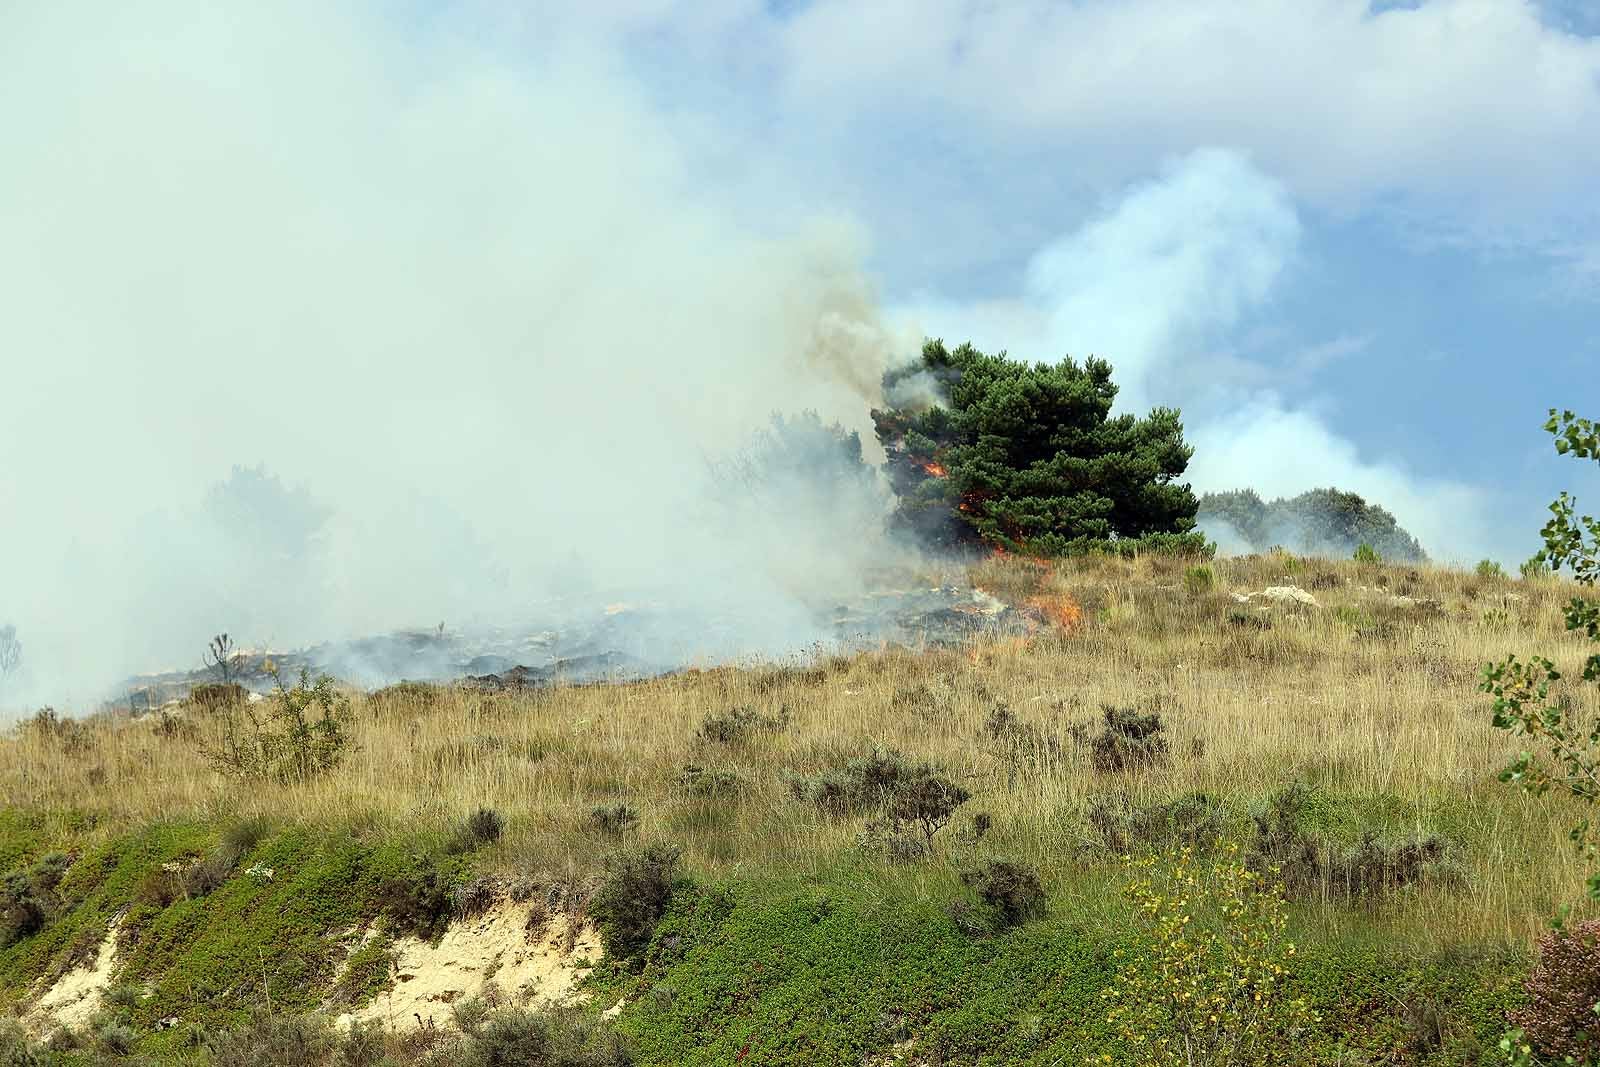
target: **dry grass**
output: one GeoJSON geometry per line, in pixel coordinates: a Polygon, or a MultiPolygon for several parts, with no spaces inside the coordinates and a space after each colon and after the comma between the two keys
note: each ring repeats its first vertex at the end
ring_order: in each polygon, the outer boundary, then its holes
{"type": "MultiPolygon", "coordinates": [[[[161,816],[219,819],[250,814],[385,827],[445,827],[483,805],[506,815],[506,833],[485,859],[506,871],[590,869],[613,841],[591,825],[593,807],[625,801],[643,816],[634,836],[672,840],[699,872],[789,873],[821,870],[852,854],[860,822],[833,820],[791,798],[783,775],[814,771],[880,744],[941,765],[975,794],[962,813],[990,812],[995,846],[1042,867],[1060,897],[1096,890],[1070,873],[1111,861],[1093,854],[1083,812],[1095,796],[1124,790],[1137,801],[1205,790],[1241,811],[1297,777],[1393,826],[1438,829],[1457,843],[1458,882],[1389,904],[1381,920],[1454,937],[1532,939],[1555,904],[1577,897],[1583,873],[1565,835],[1578,813],[1556,799],[1529,800],[1493,778],[1512,750],[1507,737],[1489,727],[1488,700],[1475,689],[1480,666],[1511,651],[1545,653],[1569,668],[1587,651],[1561,629],[1560,605],[1575,590],[1554,581],[1528,583],[1434,568],[1380,568],[1272,556],[1215,562],[1212,590],[1186,588],[1183,564],[1158,559],[1085,561],[1048,568],[1010,559],[975,567],[973,580],[1006,599],[1082,608],[1068,629],[1048,627],[1031,640],[982,644],[963,651],[886,650],[809,665],[709,669],[644,683],[497,696],[452,688],[355,697],[354,750],[334,773],[301,786],[242,785],[213,773],[190,741],[138,722],[97,718],[74,745],[25,729],[0,743],[0,798],[6,805],[97,813],[96,833],[161,816]],[[1169,725],[1171,764],[1133,776],[1097,775],[1068,727],[1095,719],[1103,703],[1159,710],[1169,725]],[[1062,757],[1012,776],[978,735],[997,700],[1061,745],[1062,757]],[[705,716],[744,704],[774,717],[787,708],[788,724],[728,745],[698,735],[705,716]],[[1321,607],[1240,605],[1232,596],[1292,582],[1313,591],[1321,607]],[[731,795],[695,797],[678,782],[686,764],[732,772],[731,795]]],[[[189,722],[207,731],[206,713],[193,710],[189,722]]]]}

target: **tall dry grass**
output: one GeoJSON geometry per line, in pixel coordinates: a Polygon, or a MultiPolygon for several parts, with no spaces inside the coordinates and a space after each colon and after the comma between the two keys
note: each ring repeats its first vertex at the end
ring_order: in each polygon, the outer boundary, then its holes
{"type": "MultiPolygon", "coordinates": [[[[678,842],[697,871],[755,876],[818,872],[855,857],[859,822],[832,819],[792,798],[784,778],[821,769],[880,744],[941,765],[975,794],[962,813],[990,812],[994,828],[985,845],[1040,865],[1062,898],[1096,896],[1095,870],[1114,866],[1083,817],[1096,797],[1126,794],[1135,804],[1203,790],[1241,814],[1292,780],[1308,782],[1387,833],[1439,830],[1454,842],[1455,883],[1406,896],[1362,918],[1442,938],[1531,939],[1556,904],[1576,898],[1583,871],[1565,836],[1578,812],[1555,797],[1532,801],[1494,779],[1513,745],[1489,724],[1488,700],[1475,690],[1481,665],[1511,651],[1542,652],[1570,668],[1588,651],[1562,630],[1560,606],[1575,590],[1557,581],[1511,581],[1438,568],[1377,567],[1269,556],[1215,562],[1210,590],[1175,561],[1098,559],[1046,567],[1011,559],[974,567],[972,581],[1013,603],[1034,604],[1044,623],[1032,639],[987,641],[961,650],[889,649],[815,663],[716,668],[627,685],[566,687],[515,695],[410,686],[354,697],[353,747],[336,771],[302,785],[240,783],[215,772],[191,739],[142,721],[97,716],[74,742],[23,727],[0,743],[0,799],[8,806],[95,814],[92,836],[158,817],[219,820],[252,814],[385,830],[444,828],[482,805],[504,813],[508,829],[486,860],[508,870],[589,870],[613,841],[591,824],[595,805],[629,803],[643,819],[634,835],[678,842]],[[1105,704],[1161,711],[1174,749],[1170,763],[1133,776],[1096,774],[1071,725],[1092,724],[1105,704]],[[979,735],[999,702],[1060,745],[1061,757],[1013,770],[979,735]],[[737,706],[788,716],[788,726],[725,745],[699,735],[706,716],[737,706]],[[737,782],[729,796],[697,797],[679,783],[688,764],[729,771],[737,782]],[[1233,596],[1291,582],[1312,592],[1319,606],[1239,604],[1233,596]]],[[[185,727],[206,735],[216,725],[197,709],[185,709],[185,727]]],[[[1573,690],[1588,712],[1600,712],[1592,693],[1573,690]]],[[[1328,908],[1326,923],[1348,922],[1348,910],[1328,908]]]]}

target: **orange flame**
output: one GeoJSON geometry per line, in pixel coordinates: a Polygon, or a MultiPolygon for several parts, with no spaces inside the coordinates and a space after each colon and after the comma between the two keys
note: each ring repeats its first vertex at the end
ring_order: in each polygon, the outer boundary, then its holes
{"type": "Polygon", "coordinates": [[[929,474],[935,477],[943,477],[947,476],[947,470],[941,465],[936,462],[930,461],[922,462],[923,469],[929,474]]]}
{"type": "Polygon", "coordinates": [[[1037,611],[1057,628],[1069,633],[1075,632],[1081,628],[1084,620],[1084,613],[1080,604],[1068,593],[1038,594],[1027,599],[1026,604],[1037,611]]]}

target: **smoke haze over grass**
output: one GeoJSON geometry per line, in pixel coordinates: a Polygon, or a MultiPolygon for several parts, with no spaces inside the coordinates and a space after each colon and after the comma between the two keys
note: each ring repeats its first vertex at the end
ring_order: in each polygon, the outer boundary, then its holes
{"type": "Polygon", "coordinates": [[[26,700],[84,701],[130,669],[191,664],[209,634],[228,628],[245,643],[292,643],[387,627],[507,616],[556,588],[671,588],[685,613],[724,600],[760,608],[773,632],[751,637],[756,646],[808,638],[789,581],[808,557],[851,531],[733,527],[706,509],[706,458],[733,448],[772,411],[812,408],[863,427],[877,380],[898,343],[878,323],[858,232],[843,219],[752,218],[749,183],[735,194],[698,162],[718,154],[715,129],[678,130],[601,52],[562,38],[511,66],[465,35],[405,36],[354,5],[293,4],[206,9],[55,4],[8,15],[0,43],[0,287],[8,297],[0,340],[7,357],[0,406],[2,619],[17,624],[29,666],[26,700]]]}

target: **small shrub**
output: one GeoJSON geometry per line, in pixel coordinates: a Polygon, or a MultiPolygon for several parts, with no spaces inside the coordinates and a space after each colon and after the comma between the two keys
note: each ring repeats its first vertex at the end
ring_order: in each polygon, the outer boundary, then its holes
{"type": "Polygon", "coordinates": [[[775,733],[786,729],[791,720],[791,713],[786,706],[775,716],[762,714],[747,706],[737,706],[720,713],[712,713],[706,716],[699,727],[698,736],[708,742],[726,745],[741,744],[757,733],[775,733]]]}
{"type": "Polygon", "coordinates": [[[496,810],[481,807],[468,817],[460,824],[445,847],[448,854],[466,854],[498,841],[504,830],[504,819],[496,810]]]}
{"type": "Polygon", "coordinates": [[[387,879],[380,885],[377,896],[380,909],[394,930],[431,940],[441,936],[454,914],[454,894],[447,878],[430,859],[422,858],[411,871],[387,879]]]}
{"type": "Polygon", "coordinates": [[[613,1030],[575,1008],[562,1007],[537,1011],[506,1009],[491,1014],[479,1027],[455,1062],[462,1067],[628,1067],[634,1061],[622,1038],[613,1030]]]}
{"type": "Polygon", "coordinates": [[[1136,806],[1126,794],[1117,799],[1098,797],[1091,803],[1087,816],[1090,826],[1098,835],[1108,851],[1118,854],[1129,854],[1135,851],[1188,847],[1199,851],[1208,850],[1216,844],[1223,827],[1221,804],[1204,793],[1190,793],[1170,801],[1136,806]]]}
{"type": "Polygon", "coordinates": [[[295,1016],[258,1012],[243,1026],[233,1030],[210,1034],[208,1038],[212,1067],[260,1067],[269,1063],[275,1067],[322,1067],[337,1044],[327,1019],[319,1015],[295,1016]]]}
{"type": "Polygon", "coordinates": [[[367,698],[368,706],[376,710],[388,710],[400,708],[426,710],[435,707],[440,700],[443,690],[439,685],[416,681],[403,681],[372,691],[367,698]]]}
{"type": "Polygon", "coordinates": [[[1316,1020],[1304,1003],[1288,994],[1295,947],[1287,938],[1285,901],[1275,885],[1228,853],[1213,863],[1197,863],[1189,849],[1158,859],[1154,857],[1134,864],[1135,877],[1127,889],[1139,942],[1131,955],[1118,950],[1125,963],[1106,994],[1109,1022],[1137,1062],[1164,1067],[1185,1067],[1201,1063],[1261,1067],[1285,1062],[1283,1055],[1316,1020]]]}
{"type": "MultiPolygon", "coordinates": [[[[130,1025],[119,1020],[111,1020],[100,1023],[93,1031],[94,1042],[104,1051],[115,1057],[126,1057],[131,1054],[138,1039],[138,1034],[130,1025]]],[[[213,1060],[220,1067],[233,1067],[227,1060],[213,1060]]],[[[286,1062],[284,1067],[296,1067],[286,1062]]]]}
{"type": "Polygon", "coordinates": [[[1265,811],[1254,816],[1255,834],[1246,860],[1255,871],[1277,871],[1286,889],[1293,895],[1323,894],[1358,900],[1376,900],[1398,889],[1417,883],[1444,857],[1444,841],[1432,836],[1397,842],[1383,842],[1373,830],[1364,834],[1355,848],[1342,847],[1302,828],[1301,815],[1310,795],[1298,782],[1274,796],[1265,811]]]}
{"type": "Polygon", "coordinates": [[[1038,726],[1020,721],[1005,703],[996,703],[980,731],[980,738],[986,741],[992,753],[1007,769],[1008,783],[1014,786],[1023,770],[1059,767],[1063,761],[1063,750],[1060,740],[1044,733],[1038,726]]]}
{"type": "Polygon", "coordinates": [[[1551,1058],[1571,1057],[1557,1062],[1591,1063],[1600,1055],[1600,1019],[1594,1008],[1600,1001],[1600,920],[1590,920],[1546,934],[1539,940],[1536,963],[1526,983],[1527,1004],[1511,1013],[1510,1019],[1539,1052],[1551,1058]]]}
{"type": "Polygon", "coordinates": [[[1545,559],[1544,553],[1540,552],[1523,562],[1519,568],[1520,577],[1528,581],[1535,581],[1550,577],[1554,572],[1545,559]]]}
{"type": "Polygon", "coordinates": [[[267,779],[285,783],[302,782],[329,770],[341,760],[349,740],[346,727],[350,717],[349,701],[335,691],[332,677],[324,675],[313,684],[303,669],[298,684],[287,688],[279,681],[273,700],[267,705],[237,704],[220,712],[220,738],[200,744],[201,754],[219,771],[243,779],[267,779]]]}
{"type": "Polygon", "coordinates": [[[90,727],[81,720],[62,716],[49,706],[40,709],[22,725],[23,732],[34,736],[70,755],[81,755],[90,751],[94,746],[94,736],[90,727]]]}
{"type": "Polygon", "coordinates": [[[1036,870],[1028,865],[996,858],[978,868],[962,872],[961,879],[992,911],[1002,928],[1014,927],[1043,914],[1045,906],[1045,894],[1036,870]]]}
{"type": "Polygon", "coordinates": [[[935,833],[950,821],[958,807],[970,798],[971,792],[923,765],[909,780],[901,784],[892,795],[887,807],[888,816],[897,827],[913,827],[920,830],[930,852],[935,833]]]}
{"type": "Polygon", "coordinates": [[[1309,579],[1308,587],[1313,590],[1327,590],[1341,587],[1345,581],[1337,573],[1330,571],[1319,571],[1309,579]]]}
{"type": "Polygon", "coordinates": [[[590,813],[590,822],[601,833],[612,836],[618,836],[638,826],[640,821],[639,814],[624,802],[613,805],[602,805],[594,807],[590,813]]]}
{"type": "Polygon", "coordinates": [[[1134,710],[1105,705],[1103,709],[1103,730],[1091,743],[1091,758],[1094,769],[1102,773],[1117,773],[1140,770],[1167,761],[1168,744],[1163,735],[1165,728],[1159,713],[1142,714],[1134,710]]]}
{"type": "Polygon", "coordinates": [[[1187,568],[1184,573],[1183,580],[1186,591],[1192,596],[1200,596],[1210,592],[1215,586],[1215,574],[1209,566],[1198,565],[1187,568]]]}
{"type": "Polygon", "coordinates": [[[1354,561],[1361,564],[1374,565],[1381,563],[1381,556],[1371,544],[1363,542],[1357,546],[1352,555],[1354,561]]]}
{"type": "Polygon", "coordinates": [[[376,1019],[365,1022],[355,1022],[339,1042],[337,1054],[334,1060],[335,1067],[383,1067],[394,1062],[387,1059],[387,1042],[383,1024],[376,1019]]]}
{"type": "Polygon", "coordinates": [[[789,781],[790,790],[796,799],[813,804],[827,814],[839,816],[853,814],[881,807],[891,794],[914,775],[916,768],[899,753],[890,749],[875,748],[869,755],[853,758],[840,767],[831,768],[808,776],[796,776],[789,781]]]}
{"type": "Polygon", "coordinates": [[[688,763],[678,775],[678,786],[691,796],[706,798],[724,797],[737,795],[743,789],[744,781],[737,772],[729,768],[710,768],[688,763]]]}
{"type": "Polygon", "coordinates": [[[61,902],[56,890],[72,861],[72,857],[62,853],[51,853],[30,866],[16,869],[6,874],[0,882],[0,948],[4,948],[38,932],[60,910],[61,902]]]}
{"type": "Polygon", "coordinates": [[[1476,564],[1475,572],[1478,577],[1484,579],[1500,579],[1505,577],[1505,573],[1501,565],[1496,561],[1488,559],[1483,559],[1476,564]]]}
{"type": "Polygon", "coordinates": [[[1260,631],[1270,630],[1272,626],[1270,619],[1265,614],[1248,612],[1240,610],[1232,610],[1227,617],[1229,625],[1242,629],[1260,631]]]}
{"type": "Polygon", "coordinates": [[[36,1048],[21,1024],[11,1019],[0,1020],[0,1067],[45,1067],[46,1059],[42,1052],[36,1048]]]}
{"type": "Polygon", "coordinates": [[[606,861],[606,874],[590,903],[589,910],[596,922],[602,942],[609,956],[625,959],[636,955],[647,946],[672,894],[681,854],[678,849],[661,843],[613,854],[606,861]]]}

